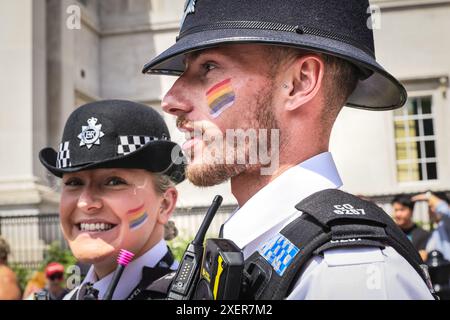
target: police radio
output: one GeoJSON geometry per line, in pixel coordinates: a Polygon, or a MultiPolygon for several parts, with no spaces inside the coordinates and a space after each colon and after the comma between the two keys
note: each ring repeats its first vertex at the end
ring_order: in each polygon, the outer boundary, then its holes
{"type": "Polygon", "coordinates": [[[167,299],[170,300],[192,300],[193,293],[199,279],[200,267],[202,261],[203,251],[203,244],[205,236],[213,218],[222,202],[223,198],[219,195],[217,195],[210,206],[195,238],[188,246],[181,260],[179,268],[170,287],[167,299]]]}
{"type": "Polygon", "coordinates": [[[180,266],[169,287],[167,300],[235,300],[240,298],[251,299],[254,289],[260,286],[263,273],[259,270],[250,266],[250,270],[244,270],[245,263],[242,251],[234,242],[228,239],[207,239],[205,247],[203,250],[203,244],[206,232],[210,225],[212,220],[222,201],[222,197],[217,195],[210,206],[195,238],[188,246],[180,263],[180,266]]]}

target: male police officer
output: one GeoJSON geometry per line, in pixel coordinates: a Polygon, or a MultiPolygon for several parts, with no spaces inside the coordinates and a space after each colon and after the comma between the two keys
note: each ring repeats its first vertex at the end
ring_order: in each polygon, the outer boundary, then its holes
{"type": "MultiPolygon", "coordinates": [[[[273,272],[282,277],[285,269],[292,266],[292,256],[276,256],[288,250],[295,249],[294,255],[301,256],[302,249],[282,235],[286,227],[302,215],[298,202],[321,190],[340,188],[342,183],[328,148],[332,126],[343,105],[370,110],[389,110],[403,106],[407,95],[401,84],[375,61],[373,35],[368,25],[370,18],[368,0],[287,0],[281,1],[259,0],[187,0],[177,43],[144,66],[144,73],[179,75],[178,79],[164,98],[162,106],[165,111],[176,116],[178,128],[186,133],[187,141],[182,148],[191,156],[186,176],[196,185],[209,186],[221,183],[231,178],[232,191],[240,207],[223,226],[223,237],[233,240],[243,251],[245,258],[254,257],[256,251],[273,265],[273,272]],[[269,142],[269,150],[273,153],[279,152],[279,167],[268,175],[261,175],[262,163],[231,164],[227,160],[220,163],[212,156],[213,140],[229,129],[260,129],[279,130],[280,144],[269,142]],[[200,127],[202,139],[194,132],[200,127]]],[[[311,256],[285,296],[289,299],[431,299],[432,295],[423,278],[393,246],[372,246],[370,241],[360,246],[331,246],[311,256]]],[[[335,206],[337,214],[366,213],[363,209],[346,210],[350,205],[343,203],[348,207],[335,206]]],[[[253,145],[250,141],[244,150],[248,156],[253,145]]],[[[297,234],[306,233],[307,229],[298,229],[297,234]]]]}

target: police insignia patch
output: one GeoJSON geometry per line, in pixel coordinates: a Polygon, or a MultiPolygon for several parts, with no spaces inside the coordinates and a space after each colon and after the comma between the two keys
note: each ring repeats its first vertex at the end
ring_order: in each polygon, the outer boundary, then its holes
{"type": "Polygon", "coordinates": [[[287,238],[280,234],[278,234],[269,240],[261,246],[258,250],[259,254],[266,259],[268,263],[272,266],[279,276],[282,276],[286,269],[292,262],[294,258],[298,253],[302,254],[303,247],[299,249],[299,248],[289,241],[287,238]]]}
{"type": "Polygon", "coordinates": [[[80,147],[86,145],[89,150],[94,144],[96,145],[100,145],[100,138],[104,136],[104,134],[101,130],[102,126],[101,124],[97,124],[98,119],[92,117],[87,120],[88,126],[82,126],[82,131],[78,136],[78,137],[81,141],[80,142],[80,147]]]}
{"type": "Polygon", "coordinates": [[[198,0],[186,0],[185,4],[183,17],[182,17],[181,21],[180,28],[182,27],[187,16],[188,15],[195,12],[195,8],[196,2],[198,0]]]}

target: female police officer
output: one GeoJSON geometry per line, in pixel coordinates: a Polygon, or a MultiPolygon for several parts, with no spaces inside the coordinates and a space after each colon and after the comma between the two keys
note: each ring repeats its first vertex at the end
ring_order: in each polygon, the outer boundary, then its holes
{"type": "Polygon", "coordinates": [[[67,295],[65,299],[80,299],[96,297],[102,299],[112,279],[119,250],[124,249],[135,254],[134,259],[125,269],[114,293],[113,299],[136,299],[149,298],[145,294],[145,288],[154,280],[178,267],[164,241],[164,226],[173,212],[177,199],[177,193],[174,184],[184,180],[183,156],[178,152],[176,143],[171,142],[167,126],[158,112],[149,107],[129,101],[110,100],[91,103],[79,107],[72,113],[67,121],[58,151],[48,148],[41,150],[39,156],[42,163],[51,173],[62,179],[62,187],[60,207],[60,218],[63,233],[75,257],[82,262],[93,264],[82,284],[67,295]]]}

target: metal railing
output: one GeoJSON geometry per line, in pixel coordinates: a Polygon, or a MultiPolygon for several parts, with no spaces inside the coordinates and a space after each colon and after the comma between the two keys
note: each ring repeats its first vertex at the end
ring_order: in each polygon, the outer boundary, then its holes
{"type": "Polygon", "coordinates": [[[23,267],[31,269],[38,267],[43,260],[45,252],[51,243],[58,241],[62,248],[68,248],[61,231],[59,221],[59,215],[56,213],[49,213],[51,214],[20,215],[0,216],[0,233],[9,243],[11,250],[11,254],[8,261],[13,264],[17,264],[23,267]]]}

